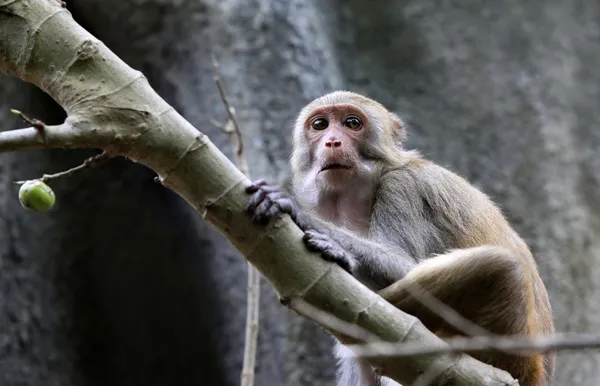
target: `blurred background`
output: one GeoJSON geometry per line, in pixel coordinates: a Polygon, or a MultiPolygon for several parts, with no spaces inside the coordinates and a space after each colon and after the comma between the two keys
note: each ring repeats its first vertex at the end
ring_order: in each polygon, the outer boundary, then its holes
{"type": "MultiPolygon", "coordinates": [[[[291,122],[300,108],[311,99],[338,88],[357,91],[382,102],[409,122],[410,147],[459,173],[491,195],[532,248],[551,297],[558,332],[600,332],[600,159],[598,152],[600,141],[600,2],[593,0],[472,1],[312,0],[67,0],[74,18],[135,69],[141,70],[161,95],[230,157],[232,150],[227,138],[209,120],[227,121],[212,75],[210,53],[217,52],[227,90],[244,132],[252,175],[279,182],[287,177],[291,122]]],[[[245,321],[246,263],[230,244],[176,195],[153,182],[153,172],[121,159],[52,183],[58,204],[45,215],[22,210],[13,181],[34,178],[73,167],[95,152],[43,150],[0,155],[0,386],[237,385],[240,376],[245,321]]],[[[281,307],[269,285],[263,284],[256,386],[333,385],[334,368],[329,335],[281,307]]],[[[0,129],[23,127],[8,109],[15,108],[52,124],[65,119],[62,109],[40,91],[11,77],[0,76],[0,129]]],[[[559,354],[554,385],[600,385],[600,356],[594,351],[559,354]]]]}

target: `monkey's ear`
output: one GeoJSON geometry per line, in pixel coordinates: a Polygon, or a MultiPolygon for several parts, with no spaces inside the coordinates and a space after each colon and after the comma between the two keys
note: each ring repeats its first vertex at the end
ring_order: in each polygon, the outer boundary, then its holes
{"type": "Polygon", "coordinates": [[[407,137],[405,126],[405,124],[399,116],[395,114],[390,112],[389,114],[392,128],[392,134],[399,147],[402,147],[403,143],[406,141],[407,137]]]}

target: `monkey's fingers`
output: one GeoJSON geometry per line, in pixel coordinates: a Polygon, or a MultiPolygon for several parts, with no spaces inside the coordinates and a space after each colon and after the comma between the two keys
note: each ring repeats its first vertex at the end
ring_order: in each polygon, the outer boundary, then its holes
{"type": "Polygon", "coordinates": [[[293,199],[284,195],[279,192],[273,192],[268,195],[273,198],[280,212],[289,214],[292,219],[299,228],[303,231],[307,230],[308,226],[306,221],[304,221],[304,217],[300,214],[293,199]]]}
{"type": "Polygon", "coordinates": [[[278,192],[278,188],[266,185],[268,186],[263,186],[258,189],[249,199],[245,209],[249,213],[254,213],[259,205],[266,199],[268,194],[274,192],[278,192]]]}
{"type": "Polygon", "coordinates": [[[250,185],[246,187],[246,192],[249,193],[253,193],[260,189],[262,187],[269,184],[263,179],[259,179],[254,181],[250,184],[250,185]]]}
{"type": "MultiPolygon", "coordinates": [[[[284,196],[280,193],[277,193],[277,196],[274,200],[281,212],[286,213],[291,215],[293,219],[297,216],[296,215],[297,210],[293,201],[289,198],[284,196]]],[[[276,193],[271,193],[274,194],[276,193]]]]}
{"type": "Polygon", "coordinates": [[[323,259],[336,263],[343,269],[352,274],[355,267],[355,262],[348,254],[347,252],[336,243],[327,235],[313,230],[307,230],[302,239],[309,249],[316,252],[320,252],[323,259]]]}
{"type": "Polygon", "coordinates": [[[278,191],[274,191],[265,195],[260,203],[254,210],[253,221],[256,223],[265,224],[273,217],[279,213],[287,213],[291,215],[294,213],[293,218],[295,218],[295,207],[291,199],[288,198],[278,191]]]}
{"type": "Polygon", "coordinates": [[[280,208],[277,204],[277,199],[282,195],[278,192],[273,192],[265,195],[260,203],[256,207],[254,211],[253,222],[261,224],[266,224],[269,220],[280,212],[280,208]]]}
{"type": "Polygon", "coordinates": [[[324,242],[328,242],[331,240],[329,236],[321,232],[312,229],[305,231],[303,238],[303,240],[308,243],[315,243],[319,241],[324,242]]]}
{"type": "Polygon", "coordinates": [[[353,275],[355,265],[354,261],[348,258],[346,254],[339,254],[330,250],[324,250],[321,254],[323,259],[335,263],[350,274],[353,275]]]}

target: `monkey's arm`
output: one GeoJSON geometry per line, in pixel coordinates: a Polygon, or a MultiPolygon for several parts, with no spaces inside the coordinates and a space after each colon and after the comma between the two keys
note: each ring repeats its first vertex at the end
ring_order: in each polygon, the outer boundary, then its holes
{"type": "Polygon", "coordinates": [[[320,252],[325,258],[336,262],[351,273],[375,288],[382,288],[405,276],[416,264],[416,260],[398,245],[391,245],[362,237],[344,229],[316,218],[310,218],[310,228],[305,231],[304,240],[308,247],[320,252]]]}
{"type": "Polygon", "coordinates": [[[328,222],[322,220],[308,213],[299,211],[295,202],[279,187],[269,185],[263,180],[257,180],[247,188],[248,193],[253,194],[249,200],[246,210],[253,216],[253,221],[260,223],[267,223],[269,219],[279,212],[288,213],[294,221],[305,233],[304,240],[308,247],[321,253],[324,258],[337,263],[352,274],[357,275],[377,287],[382,288],[405,276],[416,263],[415,259],[404,250],[399,242],[389,243],[382,239],[370,239],[362,237],[328,222]]]}
{"type": "MultiPolygon", "coordinates": [[[[419,160],[400,169],[389,171],[382,176],[376,193],[374,206],[371,214],[369,240],[362,239],[345,230],[334,227],[326,228],[326,232],[354,257],[357,266],[355,270],[373,278],[380,283],[390,283],[401,279],[420,262],[435,255],[445,253],[452,249],[473,247],[480,245],[498,245],[498,235],[506,231],[507,226],[500,213],[487,197],[459,176],[429,161],[419,160]]],[[[314,218],[318,228],[322,225],[314,218]]]]}

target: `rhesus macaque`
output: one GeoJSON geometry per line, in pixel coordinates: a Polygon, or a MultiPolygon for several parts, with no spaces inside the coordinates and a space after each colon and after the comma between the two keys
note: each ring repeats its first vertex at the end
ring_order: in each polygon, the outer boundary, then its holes
{"type": "MultiPolygon", "coordinates": [[[[303,240],[310,249],[320,252],[323,258],[336,263],[398,308],[420,319],[428,329],[443,338],[465,334],[431,312],[407,292],[407,284],[415,283],[463,316],[492,334],[529,336],[553,334],[554,328],[549,298],[528,246],[511,227],[495,204],[484,194],[461,177],[423,158],[417,152],[404,150],[405,131],[402,121],[378,102],[354,93],[339,91],[323,96],[308,104],[300,113],[295,124],[291,162],[293,181],[293,199],[261,179],[246,189],[251,195],[247,208],[254,221],[263,224],[279,212],[288,213],[304,233],[303,240]]],[[[524,386],[549,386],[554,372],[554,353],[525,355],[491,352],[472,356],[498,368],[506,370],[524,386]]],[[[356,357],[340,359],[337,385],[342,386],[371,386],[397,384],[388,378],[380,379],[366,362],[356,357]]],[[[337,354],[349,350],[338,343],[337,354]]]]}

